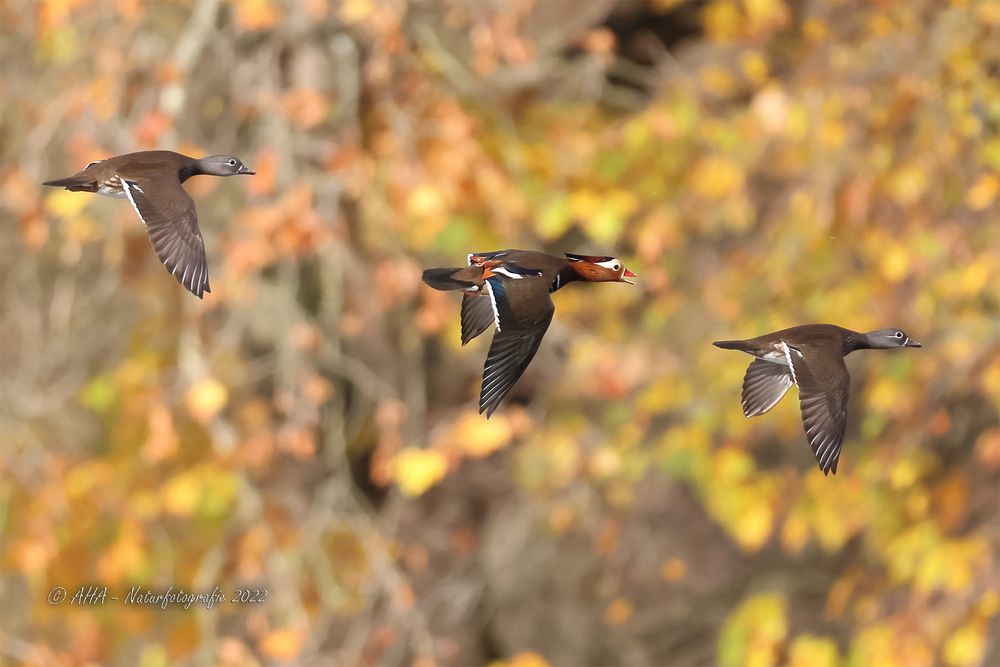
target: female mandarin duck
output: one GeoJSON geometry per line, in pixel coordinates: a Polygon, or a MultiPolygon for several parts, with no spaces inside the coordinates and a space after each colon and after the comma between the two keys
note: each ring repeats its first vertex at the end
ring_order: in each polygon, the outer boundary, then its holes
{"type": "Polygon", "coordinates": [[[851,380],[843,357],[858,349],[884,349],[922,346],[899,329],[883,329],[866,333],[861,333],[829,324],[811,324],[791,328],[745,340],[718,341],[713,343],[717,347],[742,351],[755,357],[745,375],[742,393],[743,410],[746,417],[763,414],[777,404],[793,383],[799,387],[800,405],[806,436],[823,474],[836,473],[846,427],[846,411],[851,380]]]}
{"type": "Polygon", "coordinates": [[[155,150],[126,154],[92,162],[75,175],[42,183],[48,186],[62,187],[67,190],[89,192],[112,197],[128,199],[147,229],[148,236],[160,260],[177,280],[200,299],[210,290],[205,245],[199,228],[195,203],[181,185],[190,177],[196,175],[230,176],[256,174],[235,156],[215,155],[197,159],[167,150],[155,150]]]}
{"type": "Polygon", "coordinates": [[[573,281],[633,283],[627,279],[636,277],[620,260],[610,257],[567,254],[564,258],[533,251],[517,250],[502,250],[493,252],[469,254],[466,268],[441,268],[424,270],[422,280],[432,288],[444,291],[462,290],[461,333],[463,346],[485,331],[492,322],[497,327],[485,362],[479,408],[489,418],[531,361],[552,319],[554,307],[550,294],[573,281]]]}

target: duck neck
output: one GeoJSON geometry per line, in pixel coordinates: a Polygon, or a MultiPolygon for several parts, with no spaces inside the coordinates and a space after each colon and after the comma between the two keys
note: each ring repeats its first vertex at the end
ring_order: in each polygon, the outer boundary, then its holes
{"type": "Polygon", "coordinates": [[[550,292],[556,291],[568,283],[582,279],[580,275],[574,267],[574,263],[570,262],[559,270],[550,286],[550,292]]]}
{"type": "Polygon", "coordinates": [[[190,177],[206,173],[202,168],[198,160],[189,158],[182,156],[184,158],[178,171],[178,176],[181,183],[182,183],[189,179],[190,177]]]}
{"type": "Polygon", "coordinates": [[[845,330],[843,345],[843,354],[846,356],[854,351],[862,349],[869,349],[872,347],[867,338],[867,334],[864,334],[849,330],[845,330]]]}

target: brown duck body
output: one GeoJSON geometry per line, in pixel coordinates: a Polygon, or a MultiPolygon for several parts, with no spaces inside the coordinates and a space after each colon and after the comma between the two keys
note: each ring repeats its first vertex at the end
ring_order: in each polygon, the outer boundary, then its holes
{"type": "Polygon", "coordinates": [[[480,411],[490,416],[531,361],[551,321],[555,309],[550,294],[571,282],[632,282],[626,279],[634,276],[619,260],[609,257],[570,255],[560,257],[532,251],[510,249],[483,253],[469,253],[466,268],[427,269],[423,275],[424,282],[437,290],[462,290],[463,294],[461,321],[463,346],[494,324],[497,329],[486,360],[480,397],[480,411]]]}
{"type": "Polygon", "coordinates": [[[775,406],[793,384],[798,385],[803,423],[810,446],[824,474],[836,473],[846,427],[846,409],[849,398],[850,380],[844,357],[855,350],[922,346],[899,329],[883,329],[866,333],[861,333],[830,324],[809,324],[785,329],[751,339],[714,342],[717,347],[742,351],[756,357],[747,370],[743,384],[742,401],[745,417],[761,415],[775,406]]]}
{"type": "Polygon", "coordinates": [[[210,289],[204,242],[198,226],[196,206],[181,184],[191,177],[200,174],[220,176],[255,173],[234,156],[220,155],[197,159],[171,151],[153,150],[126,154],[92,162],[71,177],[47,181],[43,185],[61,187],[73,192],[89,192],[112,197],[128,199],[146,227],[151,242],[160,260],[177,280],[200,299],[210,289]]]}
{"type": "Polygon", "coordinates": [[[195,158],[167,150],[152,150],[126,154],[92,162],[75,175],[66,178],[43,182],[43,185],[63,187],[70,191],[90,192],[123,199],[127,198],[121,182],[122,178],[135,181],[173,177],[181,184],[192,176],[202,173],[195,158]]]}
{"type": "Polygon", "coordinates": [[[784,354],[781,344],[785,343],[799,349],[819,350],[825,352],[842,350],[841,358],[861,347],[861,334],[845,328],[829,324],[814,324],[793,327],[749,339],[738,341],[721,341],[714,343],[716,346],[743,351],[760,358],[779,356],[783,359],[784,354]]]}

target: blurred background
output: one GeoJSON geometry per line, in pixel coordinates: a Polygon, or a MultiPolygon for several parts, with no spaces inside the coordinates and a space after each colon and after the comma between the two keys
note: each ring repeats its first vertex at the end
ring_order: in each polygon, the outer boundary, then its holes
{"type": "Polygon", "coordinates": [[[1000,1],[570,0],[300,0],[9,0],[0,5],[2,82],[0,405],[0,663],[40,665],[493,665],[497,667],[608,665],[978,666],[1000,662],[1000,1]],[[557,315],[532,365],[491,421],[475,411],[488,337],[459,346],[459,298],[421,285],[423,267],[462,265],[466,253],[512,247],[616,255],[641,277],[637,285],[575,285],[556,294],[557,315]],[[853,355],[848,430],[838,476],[823,477],[806,444],[794,391],[764,418],[743,418],[739,390],[749,358],[709,344],[809,322],[830,322],[860,330],[901,326],[925,348],[853,355]],[[199,302],[165,273],[131,208],[124,201],[39,187],[40,181],[72,174],[91,160],[148,148],[237,155],[258,171],[256,177],[189,180],[208,248],[212,293],[199,302]],[[214,609],[49,605],[49,589],[97,584],[120,597],[129,587],[227,593],[214,609]],[[269,591],[262,604],[230,603],[239,587],[269,591]]]}

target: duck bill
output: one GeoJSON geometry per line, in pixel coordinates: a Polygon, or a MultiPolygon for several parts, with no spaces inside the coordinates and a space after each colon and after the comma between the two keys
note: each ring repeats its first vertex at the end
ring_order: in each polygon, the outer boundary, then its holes
{"type": "Polygon", "coordinates": [[[626,278],[637,278],[638,276],[630,270],[626,268],[623,273],[621,281],[634,286],[635,282],[626,278]]]}
{"type": "Polygon", "coordinates": [[[255,175],[256,171],[244,165],[242,165],[237,173],[239,175],[255,175]]]}
{"type": "Polygon", "coordinates": [[[904,346],[906,347],[921,348],[922,344],[919,342],[912,339],[908,339],[905,343],[904,346]]]}

